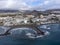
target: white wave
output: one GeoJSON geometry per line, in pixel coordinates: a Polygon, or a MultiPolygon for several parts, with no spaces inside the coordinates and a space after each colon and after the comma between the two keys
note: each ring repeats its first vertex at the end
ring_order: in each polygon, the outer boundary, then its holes
{"type": "Polygon", "coordinates": [[[47,31],[44,33],[44,35],[37,36],[36,38],[41,38],[45,36],[47,36],[51,33],[47,31]]]}
{"type": "Polygon", "coordinates": [[[48,25],[43,25],[39,28],[47,29],[51,29],[52,28],[48,27],[48,25]]]}
{"type": "Polygon", "coordinates": [[[47,29],[51,29],[49,26],[47,29]]]}
{"type": "Polygon", "coordinates": [[[36,35],[36,36],[33,34],[29,33],[25,34],[29,37],[27,38],[41,38],[50,34],[47,30],[45,33],[45,35],[38,35],[40,36],[36,35]]]}
{"type": "Polygon", "coordinates": [[[35,35],[31,33],[28,33],[25,35],[29,37],[27,38],[35,38],[35,35]]]}
{"type": "Polygon", "coordinates": [[[45,35],[49,35],[51,33],[47,31],[46,30],[45,35]]]}
{"type": "Polygon", "coordinates": [[[15,28],[10,31],[11,34],[13,34],[18,31],[18,33],[17,34],[22,34],[23,31],[22,29],[24,29],[26,37],[27,36],[27,38],[32,38],[32,39],[39,38],[49,35],[50,33],[48,31],[44,31],[44,33],[45,35],[37,35],[37,32],[33,30],[30,30],[33,31],[35,34],[32,33],[32,32],[29,31],[29,28],[15,28]],[[28,29],[28,30],[25,30],[25,29],[28,29]]]}
{"type": "Polygon", "coordinates": [[[29,36],[33,34],[30,33],[25,34],[29,36]]]}
{"type": "Polygon", "coordinates": [[[39,28],[45,28],[46,30],[47,26],[45,25],[43,25],[39,28]]]}
{"type": "Polygon", "coordinates": [[[34,38],[32,39],[37,38],[43,37],[43,35],[37,36],[33,35],[33,36],[29,34],[28,36],[27,34],[28,38],[34,38]]]}

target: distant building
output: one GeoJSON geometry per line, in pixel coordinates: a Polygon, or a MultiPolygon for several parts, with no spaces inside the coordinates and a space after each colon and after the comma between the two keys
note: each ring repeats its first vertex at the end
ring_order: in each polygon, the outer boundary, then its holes
{"type": "Polygon", "coordinates": [[[25,15],[29,18],[34,18],[36,16],[32,15],[25,15]]]}
{"type": "Polygon", "coordinates": [[[40,18],[44,18],[44,17],[41,13],[40,18]]]}

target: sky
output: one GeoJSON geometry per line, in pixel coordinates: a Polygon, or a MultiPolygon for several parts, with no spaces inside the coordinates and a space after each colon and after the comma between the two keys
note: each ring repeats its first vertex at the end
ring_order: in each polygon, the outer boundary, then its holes
{"type": "Polygon", "coordinates": [[[41,10],[52,9],[56,8],[54,9],[59,8],[60,8],[60,0],[0,0],[0,9],[12,9],[25,10],[41,10]]]}

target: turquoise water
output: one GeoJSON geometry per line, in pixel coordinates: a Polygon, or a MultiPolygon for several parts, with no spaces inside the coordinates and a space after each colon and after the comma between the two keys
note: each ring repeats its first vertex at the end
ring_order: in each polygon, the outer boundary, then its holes
{"type": "Polygon", "coordinates": [[[47,25],[42,25],[37,28],[40,28],[41,30],[45,30],[49,32],[49,35],[46,36],[41,38],[35,39],[23,39],[15,38],[11,36],[6,36],[0,37],[0,45],[60,45],[60,24],[45,24],[47,25]]]}

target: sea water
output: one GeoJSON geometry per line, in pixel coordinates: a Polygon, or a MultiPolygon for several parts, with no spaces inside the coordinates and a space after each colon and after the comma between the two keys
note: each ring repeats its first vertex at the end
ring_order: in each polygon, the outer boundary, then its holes
{"type": "MultiPolygon", "coordinates": [[[[12,36],[8,35],[9,36],[0,36],[0,45],[60,45],[60,24],[48,24],[44,25],[41,25],[37,28],[41,28],[39,29],[43,31],[48,31],[49,33],[50,34],[43,37],[35,39],[22,39],[16,38],[12,36]]],[[[1,30],[1,29],[0,28],[0,30],[1,30]]]]}

